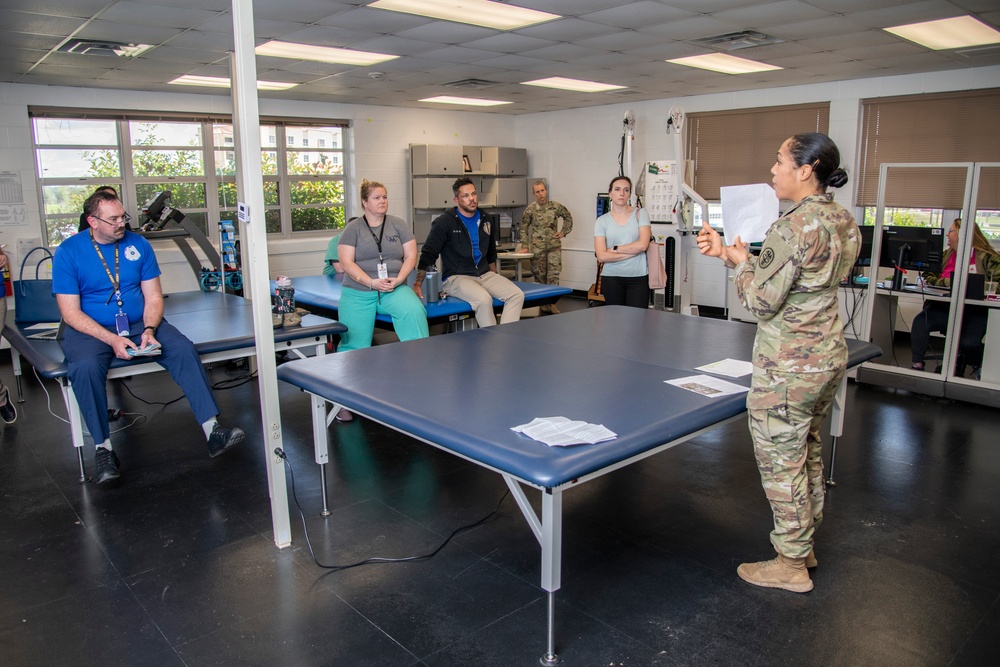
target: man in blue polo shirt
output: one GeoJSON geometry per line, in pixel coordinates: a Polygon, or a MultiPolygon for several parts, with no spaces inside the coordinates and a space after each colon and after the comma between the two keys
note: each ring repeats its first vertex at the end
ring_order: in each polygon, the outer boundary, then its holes
{"type": "Polygon", "coordinates": [[[136,352],[159,348],[158,362],[167,369],[186,395],[198,422],[202,424],[208,444],[209,455],[213,458],[244,440],[244,432],[238,428],[224,428],[216,422],[219,411],[213,398],[206,373],[193,344],[163,318],[163,297],[159,279],[160,271],[151,246],[145,238],[125,229],[129,218],[117,196],[98,190],[85,201],[84,210],[91,229],[68,238],[57,249],[53,264],[53,290],[66,327],[62,345],[68,365],[68,374],[85,423],[96,445],[96,481],[100,484],[119,477],[119,461],[112,449],[107,413],[106,379],[113,358],[130,360],[136,352]]]}

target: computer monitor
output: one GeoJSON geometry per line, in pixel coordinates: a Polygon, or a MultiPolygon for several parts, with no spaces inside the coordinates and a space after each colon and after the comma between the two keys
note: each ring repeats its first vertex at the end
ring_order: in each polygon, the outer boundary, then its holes
{"type": "Polygon", "coordinates": [[[941,269],[941,263],[944,235],[941,227],[888,226],[883,228],[881,249],[879,266],[892,269],[897,266],[907,271],[939,273],[941,269]]]}
{"type": "Polygon", "coordinates": [[[855,266],[862,267],[870,267],[873,253],[874,226],[859,226],[861,241],[861,248],[855,266]]]}

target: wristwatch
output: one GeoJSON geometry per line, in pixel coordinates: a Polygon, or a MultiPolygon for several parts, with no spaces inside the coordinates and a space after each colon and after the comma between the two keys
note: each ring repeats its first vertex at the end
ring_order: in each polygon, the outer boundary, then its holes
{"type": "Polygon", "coordinates": [[[156,326],[149,325],[144,327],[144,331],[146,330],[150,330],[154,336],[156,335],[158,327],[156,326]]]}
{"type": "Polygon", "coordinates": [[[612,250],[615,252],[619,251],[618,250],[618,245],[614,245],[612,250]]]}

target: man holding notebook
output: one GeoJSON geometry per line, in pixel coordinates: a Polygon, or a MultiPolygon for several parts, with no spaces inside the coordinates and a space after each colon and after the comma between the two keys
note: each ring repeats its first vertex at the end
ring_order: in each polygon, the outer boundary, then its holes
{"type": "Polygon", "coordinates": [[[119,477],[119,461],[111,446],[105,383],[110,365],[115,357],[125,360],[144,355],[157,354],[157,361],[166,368],[185,393],[196,418],[204,430],[210,456],[216,456],[241,442],[245,436],[240,428],[224,428],[217,423],[218,410],[201,360],[192,343],[163,318],[163,297],[159,280],[160,271],[151,246],[145,238],[125,229],[129,218],[119,200],[109,192],[97,191],[86,200],[83,208],[91,229],[68,238],[57,249],[53,264],[53,289],[63,320],[66,325],[62,345],[67,360],[69,377],[85,423],[96,444],[96,482],[103,483],[119,477]]]}

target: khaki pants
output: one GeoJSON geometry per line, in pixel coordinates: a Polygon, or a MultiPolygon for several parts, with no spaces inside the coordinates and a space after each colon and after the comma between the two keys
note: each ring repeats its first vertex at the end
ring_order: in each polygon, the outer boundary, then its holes
{"type": "Polygon", "coordinates": [[[456,275],[450,276],[444,283],[442,287],[444,291],[470,303],[474,310],[478,327],[489,327],[497,324],[494,313],[493,298],[501,300],[504,304],[500,324],[515,322],[519,320],[524,300],[524,294],[513,282],[493,272],[488,272],[479,277],[456,275]]]}

